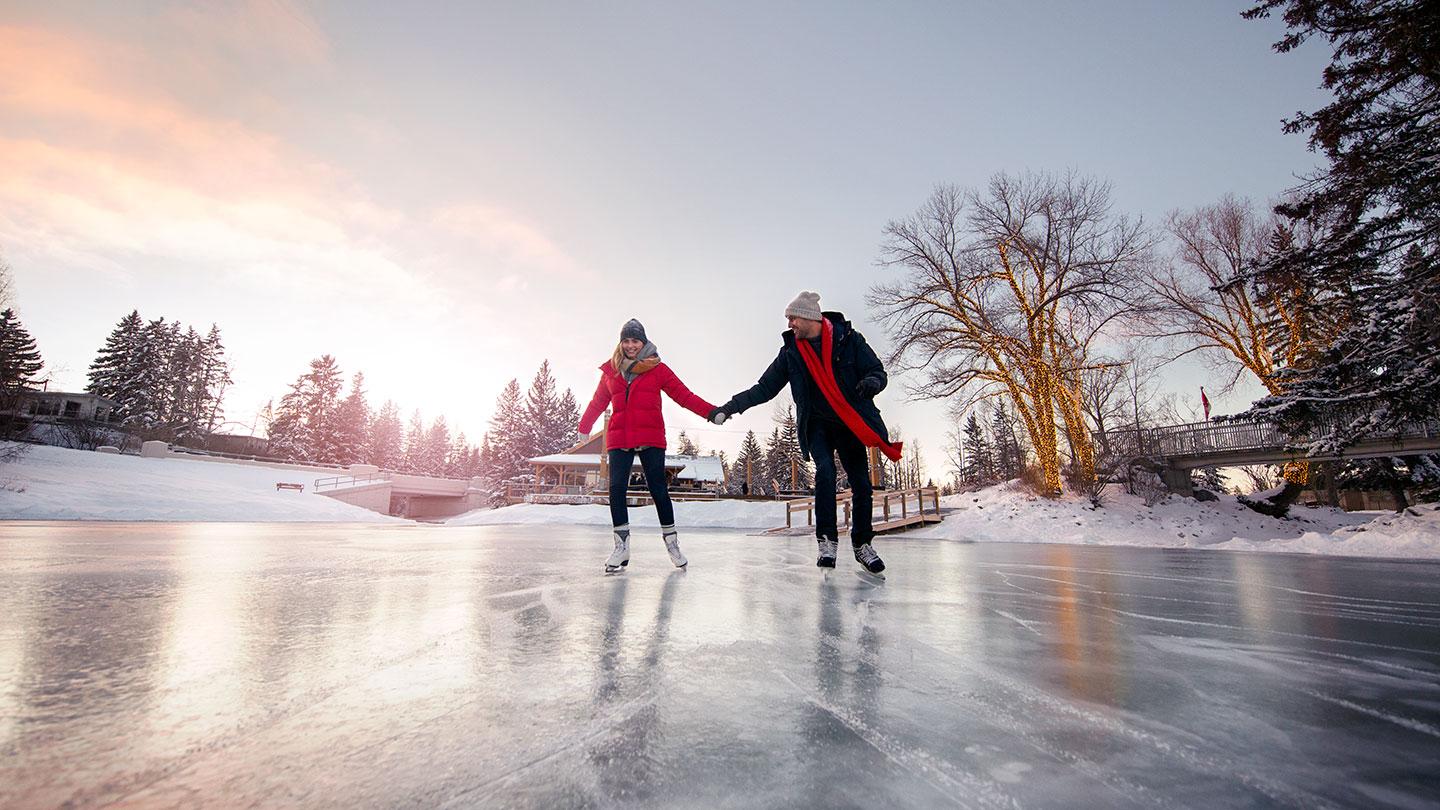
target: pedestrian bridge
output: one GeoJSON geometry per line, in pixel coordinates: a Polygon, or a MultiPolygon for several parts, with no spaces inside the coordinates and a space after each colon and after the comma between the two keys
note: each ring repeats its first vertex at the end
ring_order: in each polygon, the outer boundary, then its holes
{"type": "Polygon", "coordinates": [[[1301,461],[1330,461],[1440,452],[1440,418],[1406,425],[1402,429],[1364,438],[1336,452],[1308,455],[1295,447],[1305,439],[1292,439],[1268,422],[1195,423],[1140,430],[1137,443],[1140,454],[1163,460],[1171,467],[1181,469],[1301,461]]]}
{"type": "Polygon", "coordinates": [[[1171,490],[1184,494],[1190,493],[1190,471],[1199,468],[1299,462],[1316,462],[1412,455],[1440,452],[1440,417],[1407,424],[1398,429],[1365,437],[1337,451],[1308,454],[1298,448],[1306,439],[1290,437],[1271,423],[1258,421],[1206,422],[1112,432],[1111,435],[1133,445],[1137,457],[1152,459],[1162,466],[1162,475],[1171,490]]]}

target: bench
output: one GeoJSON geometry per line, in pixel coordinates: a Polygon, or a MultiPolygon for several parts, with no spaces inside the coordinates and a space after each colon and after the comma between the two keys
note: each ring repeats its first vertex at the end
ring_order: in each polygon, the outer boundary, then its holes
{"type": "Polygon", "coordinates": [[[276,487],[277,491],[282,490],[295,490],[303,492],[305,486],[301,483],[295,483],[277,482],[276,487]]]}

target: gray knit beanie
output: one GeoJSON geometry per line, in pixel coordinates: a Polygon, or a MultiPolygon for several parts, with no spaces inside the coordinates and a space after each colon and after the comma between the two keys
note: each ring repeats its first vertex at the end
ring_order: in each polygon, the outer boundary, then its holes
{"type": "Polygon", "coordinates": [[[815,292],[805,291],[800,293],[789,305],[785,311],[786,318],[792,316],[817,321],[824,320],[819,303],[819,294],[815,292]]]}
{"type": "Polygon", "coordinates": [[[620,340],[631,339],[635,339],[644,342],[648,342],[643,325],[636,319],[632,318],[623,325],[620,334],[620,340]]]}

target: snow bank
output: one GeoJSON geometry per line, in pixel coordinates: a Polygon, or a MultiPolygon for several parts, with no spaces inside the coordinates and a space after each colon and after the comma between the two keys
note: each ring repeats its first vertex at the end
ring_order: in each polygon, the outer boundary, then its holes
{"type": "Polygon", "coordinates": [[[1401,557],[1440,559],[1440,505],[1430,504],[1410,508],[1400,513],[1386,513],[1362,524],[1343,527],[1331,532],[1308,531],[1296,538],[1259,541],[1237,537],[1215,547],[1228,549],[1263,550],[1350,556],[1401,557]]]}
{"type": "Polygon", "coordinates": [[[1347,513],[1331,508],[1292,508],[1289,519],[1277,520],[1253,512],[1230,495],[1208,503],[1175,496],[1148,508],[1141,499],[1112,489],[1099,510],[1082,498],[1043,499],[1003,485],[941,499],[941,505],[947,512],[943,523],[908,533],[906,537],[931,537],[974,542],[1023,542],[1231,549],[1316,553],[1349,556],[1440,558],[1440,517],[1433,506],[1413,509],[1407,514],[1347,513]]]}
{"type": "Polygon", "coordinates": [[[407,522],[311,493],[314,476],[301,472],[173,458],[168,459],[113,455],[44,446],[32,446],[21,460],[0,466],[0,519],[17,520],[205,521],[226,522],[407,522]],[[275,490],[276,482],[305,483],[305,492],[275,490]]]}
{"type": "MultiPolygon", "coordinates": [[[[678,528],[726,528],[760,530],[784,526],[786,509],[782,501],[753,501],[721,500],[717,501],[674,501],[676,523],[678,528]]],[[[497,509],[485,509],[469,512],[448,520],[445,525],[565,524],[608,527],[612,523],[607,505],[517,504],[497,509]]],[[[631,527],[658,528],[659,524],[654,506],[629,507],[629,519],[631,527]]]]}

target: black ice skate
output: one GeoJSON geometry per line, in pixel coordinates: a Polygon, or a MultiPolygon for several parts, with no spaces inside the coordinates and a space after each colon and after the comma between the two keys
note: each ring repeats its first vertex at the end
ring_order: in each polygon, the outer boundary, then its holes
{"type": "Polygon", "coordinates": [[[854,554],[857,561],[870,573],[875,574],[879,574],[885,570],[885,564],[869,543],[866,543],[854,548],[854,554]]]}
{"type": "Polygon", "coordinates": [[[837,548],[837,541],[832,539],[823,538],[818,540],[818,555],[816,565],[823,568],[834,568],[836,564],[837,548]]]}

